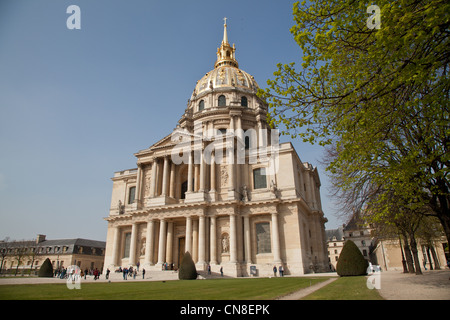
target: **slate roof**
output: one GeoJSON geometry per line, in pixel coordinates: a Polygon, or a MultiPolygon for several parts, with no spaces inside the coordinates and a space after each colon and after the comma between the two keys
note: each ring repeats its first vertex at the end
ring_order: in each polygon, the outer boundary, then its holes
{"type": "Polygon", "coordinates": [[[336,229],[325,230],[326,234],[326,237],[327,241],[342,241],[343,239],[344,234],[343,232],[343,228],[342,226],[336,229]],[[336,240],[332,240],[335,236],[336,240]]]}

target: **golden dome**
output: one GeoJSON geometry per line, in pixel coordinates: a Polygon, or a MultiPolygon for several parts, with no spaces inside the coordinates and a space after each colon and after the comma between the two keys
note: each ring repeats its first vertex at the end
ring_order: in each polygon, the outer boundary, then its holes
{"type": "Polygon", "coordinates": [[[242,70],[235,67],[229,66],[223,66],[214,69],[207,73],[198,81],[194,91],[194,95],[198,95],[203,93],[209,91],[221,88],[233,88],[242,89],[249,92],[256,93],[259,87],[255,80],[253,76],[242,70]]]}
{"type": "Polygon", "coordinates": [[[235,57],[235,45],[231,46],[228,42],[226,19],[225,17],[224,32],[224,36],[221,45],[217,51],[217,58],[214,69],[204,75],[197,83],[192,96],[194,98],[203,93],[222,88],[227,88],[240,89],[255,94],[259,87],[253,76],[238,68],[238,63],[235,57]]]}

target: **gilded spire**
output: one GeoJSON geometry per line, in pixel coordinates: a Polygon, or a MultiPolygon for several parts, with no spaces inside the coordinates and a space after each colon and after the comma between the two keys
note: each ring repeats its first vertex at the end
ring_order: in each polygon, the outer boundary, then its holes
{"type": "Polygon", "coordinates": [[[215,64],[215,68],[226,65],[231,66],[238,68],[238,63],[235,58],[235,48],[234,44],[233,44],[232,48],[228,42],[227,27],[226,21],[227,19],[225,16],[224,21],[224,28],[223,39],[220,47],[218,48],[217,53],[217,59],[215,64]]]}
{"type": "Polygon", "coordinates": [[[227,28],[227,26],[226,22],[227,18],[225,16],[224,21],[224,32],[222,44],[228,44],[227,28]]]}

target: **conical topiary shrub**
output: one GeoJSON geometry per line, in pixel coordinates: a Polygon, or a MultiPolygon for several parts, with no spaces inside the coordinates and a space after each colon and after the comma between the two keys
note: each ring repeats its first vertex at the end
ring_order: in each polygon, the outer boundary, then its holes
{"type": "Polygon", "coordinates": [[[364,257],[356,245],[351,240],[347,240],[344,245],[339,257],[336,267],[337,274],[340,276],[355,276],[366,275],[367,272],[368,262],[364,257]]]}
{"type": "Polygon", "coordinates": [[[53,277],[53,267],[48,257],[41,266],[38,272],[38,277],[53,277]]]}
{"type": "Polygon", "coordinates": [[[195,265],[191,256],[189,252],[187,251],[182,258],[178,273],[180,281],[181,280],[192,280],[197,278],[197,273],[195,265]]]}

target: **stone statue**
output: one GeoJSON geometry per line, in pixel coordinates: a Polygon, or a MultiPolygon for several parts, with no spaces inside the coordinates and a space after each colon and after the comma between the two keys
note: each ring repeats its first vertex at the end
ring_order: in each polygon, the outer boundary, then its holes
{"type": "Polygon", "coordinates": [[[146,247],[146,240],[144,237],[142,240],[141,250],[140,251],[140,255],[145,255],[146,247]]]}
{"type": "Polygon", "coordinates": [[[277,198],[279,197],[278,193],[278,189],[276,184],[272,179],[270,187],[271,192],[275,195],[276,199],[277,198]]]}
{"type": "Polygon", "coordinates": [[[229,251],[229,239],[227,235],[224,235],[222,239],[222,252],[224,253],[228,253],[229,251]]]}
{"type": "Polygon", "coordinates": [[[123,214],[124,212],[125,207],[126,206],[122,205],[122,203],[120,199],[118,205],[118,210],[119,214],[123,214]]]}
{"type": "Polygon", "coordinates": [[[248,189],[247,189],[246,185],[243,185],[242,190],[242,201],[246,202],[249,201],[248,193],[248,189]]]}

